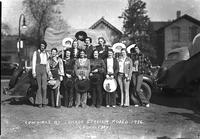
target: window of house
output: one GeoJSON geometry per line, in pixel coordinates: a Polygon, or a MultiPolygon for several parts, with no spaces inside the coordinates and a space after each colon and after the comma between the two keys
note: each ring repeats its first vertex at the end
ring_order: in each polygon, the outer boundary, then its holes
{"type": "Polygon", "coordinates": [[[197,33],[197,27],[195,26],[191,26],[193,27],[189,27],[189,40],[192,41],[193,40],[197,33]]]}
{"type": "Polygon", "coordinates": [[[172,40],[175,41],[180,41],[180,27],[172,27],[172,40]]]}

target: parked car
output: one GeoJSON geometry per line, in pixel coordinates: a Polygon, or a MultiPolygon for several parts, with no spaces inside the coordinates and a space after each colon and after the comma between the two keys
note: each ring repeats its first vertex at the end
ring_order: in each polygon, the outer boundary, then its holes
{"type": "Polygon", "coordinates": [[[198,86],[200,85],[200,62],[199,64],[200,58],[200,52],[198,52],[194,55],[190,57],[190,53],[188,47],[185,47],[181,48],[175,49],[170,52],[167,57],[164,61],[159,71],[157,78],[157,84],[162,90],[162,92],[167,93],[178,92],[185,93],[183,94],[188,93],[186,94],[196,91],[194,90],[198,90],[198,86]]]}
{"type": "Polygon", "coordinates": [[[5,61],[1,61],[1,76],[11,76],[13,73],[15,69],[19,67],[19,64],[17,63],[5,61]]]}

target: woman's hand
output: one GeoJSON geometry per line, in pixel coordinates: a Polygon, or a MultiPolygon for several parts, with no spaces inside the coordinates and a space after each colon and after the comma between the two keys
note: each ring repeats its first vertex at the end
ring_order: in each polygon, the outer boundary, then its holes
{"type": "Polygon", "coordinates": [[[109,78],[111,76],[107,75],[106,74],[106,78],[109,78]]]}
{"type": "Polygon", "coordinates": [[[79,74],[78,79],[81,80],[82,80],[82,78],[79,74]]]}
{"type": "Polygon", "coordinates": [[[86,76],[83,76],[82,79],[86,79],[86,76]]]}
{"type": "Polygon", "coordinates": [[[96,69],[92,71],[95,73],[98,72],[98,69],[96,69]]]}

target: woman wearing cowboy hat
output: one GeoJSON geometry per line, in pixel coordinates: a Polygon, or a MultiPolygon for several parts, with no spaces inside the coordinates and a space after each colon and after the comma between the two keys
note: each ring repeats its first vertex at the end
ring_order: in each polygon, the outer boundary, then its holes
{"type": "Polygon", "coordinates": [[[121,50],[121,55],[118,60],[119,64],[119,65],[118,82],[120,87],[121,97],[121,104],[120,106],[128,107],[130,105],[129,96],[129,87],[132,74],[132,62],[131,58],[127,57],[127,53],[125,48],[124,48],[122,49],[121,50]]]}
{"type": "Polygon", "coordinates": [[[47,65],[47,73],[50,80],[48,82],[49,88],[51,92],[51,105],[54,107],[58,107],[58,109],[61,105],[60,94],[60,84],[63,79],[64,73],[63,63],[61,58],[57,56],[58,51],[57,48],[52,48],[51,51],[51,56],[48,60],[47,65]]]}

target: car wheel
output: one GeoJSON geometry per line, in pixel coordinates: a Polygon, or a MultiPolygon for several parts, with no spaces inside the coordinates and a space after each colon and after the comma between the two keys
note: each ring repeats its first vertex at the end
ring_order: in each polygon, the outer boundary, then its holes
{"type": "Polygon", "coordinates": [[[142,91],[144,95],[149,101],[151,97],[151,89],[149,85],[147,83],[143,82],[141,86],[141,93],[142,91]]]}

